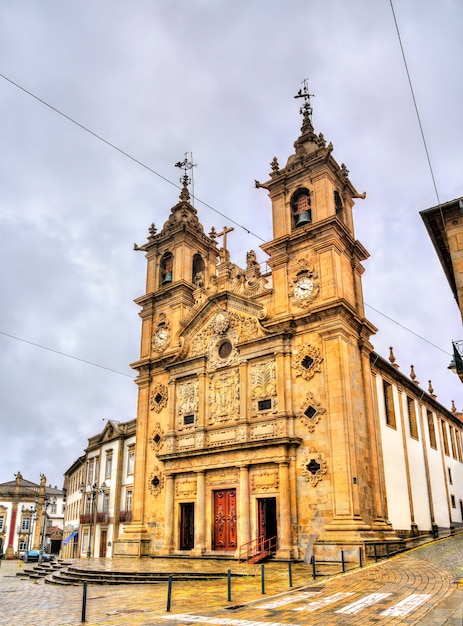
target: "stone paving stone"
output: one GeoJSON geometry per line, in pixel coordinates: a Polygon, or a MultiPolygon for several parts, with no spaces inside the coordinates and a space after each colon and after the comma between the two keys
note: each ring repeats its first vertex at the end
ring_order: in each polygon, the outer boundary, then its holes
{"type": "MultiPolygon", "coordinates": [[[[310,567],[300,563],[292,565],[293,589],[289,588],[288,567],[286,563],[267,563],[265,567],[265,594],[261,593],[261,566],[240,564],[233,561],[175,559],[124,559],[79,561],[79,566],[104,570],[195,571],[245,572],[252,574],[243,578],[232,578],[232,600],[227,602],[227,579],[188,582],[173,581],[171,611],[166,611],[167,587],[165,583],[149,585],[88,585],[87,625],[128,626],[183,625],[175,616],[189,614],[190,623],[205,624],[231,624],[238,626],[281,624],[321,626],[358,626],[379,625],[462,626],[463,587],[456,587],[463,570],[463,535],[437,542],[364,568],[351,571],[343,575],[313,581],[310,567]],[[380,616],[382,612],[413,594],[432,594],[431,602],[422,604],[409,614],[402,617],[380,616]],[[312,612],[293,610],[294,608],[337,593],[352,593],[345,600],[312,612]],[[336,614],[335,611],[373,594],[392,594],[355,614],[336,614]]],[[[16,574],[25,568],[21,561],[3,561],[0,567],[0,626],[64,626],[68,624],[81,624],[82,587],[62,587],[20,578],[16,574]]]]}

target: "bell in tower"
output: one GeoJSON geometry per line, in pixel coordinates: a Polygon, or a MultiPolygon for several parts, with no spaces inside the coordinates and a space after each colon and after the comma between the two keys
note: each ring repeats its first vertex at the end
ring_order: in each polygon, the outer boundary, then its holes
{"type": "Polygon", "coordinates": [[[293,219],[293,226],[296,228],[303,226],[312,222],[311,202],[309,189],[303,188],[295,192],[290,202],[293,219]]]}

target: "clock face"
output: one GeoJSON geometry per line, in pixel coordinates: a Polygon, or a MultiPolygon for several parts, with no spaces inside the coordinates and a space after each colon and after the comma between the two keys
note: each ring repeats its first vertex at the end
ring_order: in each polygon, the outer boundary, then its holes
{"type": "Polygon", "coordinates": [[[294,289],[294,294],[296,298],[300,299],[304,299],[310,296],[312,293],[314,286],[313,282],[308,278],[300,278],[296,283],[294,289]]]}
{"type": "Polygon", "coordinates": [[[168,337],[168,332],[165,328],[161,328],[156,331],[154,338],[154,342],[157,347],[162,347],[166,344],[168,337]]]}

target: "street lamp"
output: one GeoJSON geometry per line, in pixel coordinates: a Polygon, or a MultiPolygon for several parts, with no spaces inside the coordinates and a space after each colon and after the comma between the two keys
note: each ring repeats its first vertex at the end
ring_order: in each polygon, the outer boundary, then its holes
{"type": "Polygon", "coordinates": [[[95,514],[95,501],[99,493],[103,493],[108,490],[104,481],[99,488],[95,482],[87,491],[84,483],[82,482],[80,485],[80,492],[86,495],[87,503],[90,503],[90,520],[89,539],[87,553],[87,558],[91,558],[92,540],[92,534],[94,522],[95,514]]]}
{"type": "Polygon", "coordinates": [[[42,518],[41,537],[40,542],[39,557],[38,562],[42,564],[43,558],[44,547],[46,530],[48,515],[47,510],[50,505],[56,504],[56,497],[51,498],[49,495],[45,495],[43,500],[42,511],[42,518]]]}

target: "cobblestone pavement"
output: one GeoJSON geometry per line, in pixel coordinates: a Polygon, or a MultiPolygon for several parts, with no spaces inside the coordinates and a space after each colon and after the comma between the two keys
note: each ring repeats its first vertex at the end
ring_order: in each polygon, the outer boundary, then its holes
{"type": "MultiPolygon", "coordinates": [[[[101,586],[88,584],[86,623],[90,625],[149,625],[178,626],[182,624],[237,626],[276,626],[291,625],[332,626],[380,625],[463,626],[463,534],[431,543],[390,559],[326,579],[312,580],[311,568],[301,563],[291,565],[293,588],[289,587],[289,571],[287,563],[265,563],[263,586],[260,565],[239,564],[233,561],[166,559],[81,560],[78,564],[105,569],[148,569],[154,571],[217,571],[248,574],[245,578],[231,578],[231,600],[228,601],[227,579],[187,582],[173,581],[170,610],[167,611],[167,584],[101,586]]],[[[25,566],[20,561],[2,561],[0,568],[0,626],[58,626],[81,623],[83,586],[56,586],[17,576],[25,566]]]]}

